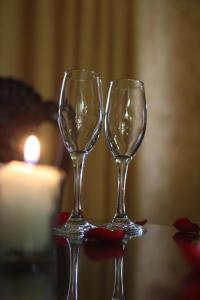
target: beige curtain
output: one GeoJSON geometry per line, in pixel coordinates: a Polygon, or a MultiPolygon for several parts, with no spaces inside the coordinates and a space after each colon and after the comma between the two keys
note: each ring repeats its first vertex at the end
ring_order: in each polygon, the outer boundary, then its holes
{"type": "Polygon", "coordinates": [[[136,62],[137,76],[142,77],[146,85],[146,90],[149,102],[147,134],[141,151],[137,176],[137,198],[141,202],[140,210],[145,215],[155,216],[158,222],[170,223],[180,216],[188,216],[193,220],[200,221],[200,186],[199,182],[200,174],[200,87],[199,83],[200,77],[200,57],[199,53],[200,45],[200,2],[183,0],[169,1],[143,1],[137,1],[137,27],[136,62]]]}
{"type": "MultiPolygon", "coordinates": [[[[31,85],[46,99],[58,100],[64,70],[72,68],[84,68],[93,69],[100,72],[104,80],[104,102],[106,97],[109,80],[120,77],[138,77],[145,82],[148,105],[148,126],[144,142],[130,167],[127,186],[127,210],[132,218],[148,218],[150,222],[170,223],[179,216],[186,215],[198,221],[200,217],[199,208],[200,186],[198,182],[200,171],[200,139],[199,135],[200,115],[200,88],[198,84],[200,77],[199,37],[200,33],[200,12],[199,1],[173,0],[62,0],[0,0],[0,76],[10,76],[24,80],[31,85]]],[[[85,216],[98,220],[110,220],[116,207],[117,178],[116,168],[102,132],[94,150],[90,154],[86,163],[83,191],[83,204],[85,216]]],[[[50,163],[57,150],[57,132],[46,124],[42,130],[43,162],[50,163]]],[[[70,209],[73,196],[73,181],[71,165],[66,169],[67,175],[65,196],[63,200],[63,209],[70,209]]]]}

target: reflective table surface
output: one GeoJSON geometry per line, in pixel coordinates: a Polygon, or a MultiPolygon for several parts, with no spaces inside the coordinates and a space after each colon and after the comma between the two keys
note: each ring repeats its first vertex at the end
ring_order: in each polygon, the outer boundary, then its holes
{"type": "Polygon", "coordinates": [[[22,300],[38,300],[91,299],[100,300],[109,299],[146,300],[191,299],[195,300],[200,298],[188,298],[184,295],[191,294],[190,289],[199,289],[195,284],[200,283],[199,268],[195,269],[186,261],[173,237],[176,232],[174,228],[168,226],[154,225],[146,225],[147,231],[142,237],[131,239],[127,245],[92,245],[88,244],[76,245],[71,245],[66,241],[57,239],[54,254],[51,259],[44,263],[1,263],[0,268],[0,299],[7,300],[17,299],[22,300]]]}

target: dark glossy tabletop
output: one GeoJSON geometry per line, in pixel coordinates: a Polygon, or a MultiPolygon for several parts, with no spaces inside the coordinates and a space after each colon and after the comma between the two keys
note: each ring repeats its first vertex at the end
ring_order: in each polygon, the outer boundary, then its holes
{"type": "Polygon", "coordinates": [[[168,226],[152,225],[146,225],[147,231],[144,236],[138,238],[134,238],[124,247],[119,246],[105,247],[100,246],[94,247],[84,245],[72,247],[71,252],[75,253],[74,261],[77,265],[78,274],[77,277],[77,286],[74,291],[72,285],[69,293],[70,272],[69,245],[58,244],[56,249],[57,259],[50,261],[47,265],[42,266],[34,264],[28,268],[22,269],[12,265],[11,268],[1,268],[0,277],[0,299],[7,300],[17,299],[22,300],[40,300],[87,299],[104,300],[102,299],[151,300],[191,299],[189,298],[184,298],[188,288],[188,281],[191,285],[191,278],[195,277],[197,271],[192,268],[185,259],[173,238],[176,231],[174,228],[168,226]],[[70,297],[73,293],[74,297],[70,297]]]}

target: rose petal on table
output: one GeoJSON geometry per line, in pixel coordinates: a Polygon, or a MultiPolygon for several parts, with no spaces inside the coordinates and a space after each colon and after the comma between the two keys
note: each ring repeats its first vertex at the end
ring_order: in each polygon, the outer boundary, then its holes
{"type": "Polygon", "coordinates": [[[138,221],[134,221],[135,224],[138,225],[142,226],[146,224],[148,221],[147,219],[143,219],[145,220],[138,221]]]}
{"type": "Polygon", "coordinates": [[[189,232],[193,233],[191,232],[198,233],[200,231],[200,227],[196,223],[192,223],[188,218],[181,218],[177,220],[176,220],[173,225],[175,226],[175,228],[181,231],[185,232],[189,232]]]}
{"type": "Polygon", "coordinates": [[[85,233],[85,239],[88,240],[96,242],[101,242],[114,243],[118,242],[122,240],[125,234],[125,231],[120,229],[116,230],[112,230],[114,231],[105,228],[99,227],[95,228],[93,228],[89,230],[85,233]]]}
{"type": "Polygon", "coordinates": [[[124,247],[123,245],[118,243],[108,244],[100,244],[92,243],[89,241],[88,241],[84,243],[84,250],[86,254],[90,259],[98,261],[114,258],[112,257],[122,257],[124,254],[124,247]]]}
{"type": "Polygon", "coordinates": [[[53,238],[56,245],[57,246],[62,246],[62,247],[67,245],[67,241],[64,237],[60,236],[54,236],[53,238]]]}
{"type": "Polygon", "coordinates": [[[59,226],[61,226],[65,224],[69,218],[70,217],[70,213],[65,211],[58,213],[56,221],[56,225],[59,226]]]}

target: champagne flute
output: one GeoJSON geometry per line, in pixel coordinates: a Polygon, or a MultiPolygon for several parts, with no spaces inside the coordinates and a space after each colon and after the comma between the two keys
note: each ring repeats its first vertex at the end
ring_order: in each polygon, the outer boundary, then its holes
{"type": "Polygon", "coordinates": [[[59,233],[71,238],[75,237],[75,240],[78,236],[82,237],[86,231],[93,226],[87,221],[86,221],[83,215],[81,205],[81,194],[82,180],[84,164],[89,152],[92,150],[100,132],[102,121],[102,84],[100,76],[96,72],[83,69],[78,70],[72,70],[65,72],[61,90],[58,119],[59,126],[65,147],[69,153],[72,160],[74,171],[74,201],[73,208],[69,220],[61,227],[56,230],[59,233]]]}
{"type": "Polygon", "coordinates": [[[127,174],[129,164],[136,153],[143,139],[145,133],[147,116],[144,83],[138,80],[128,79],[119,79],[110,82],[110,84],[107,101],[105,117],[105,132],[109,147],[115,159],[118,170],[118,187],[117,210],[115,215],[111,223],[106,224],[106,227],[110,229],[124,229],[130,236],[133,235],[138,236],[143,234],[143,230],[141,226],[137,226],[134,222],[130,220],[126,212],[125,205],[125,190],[127,174]]]}

